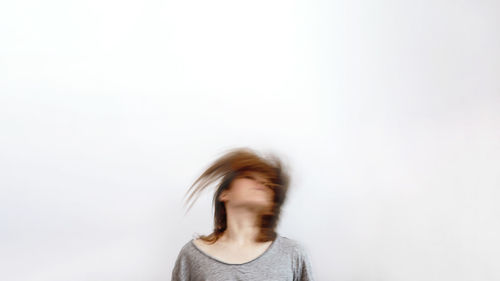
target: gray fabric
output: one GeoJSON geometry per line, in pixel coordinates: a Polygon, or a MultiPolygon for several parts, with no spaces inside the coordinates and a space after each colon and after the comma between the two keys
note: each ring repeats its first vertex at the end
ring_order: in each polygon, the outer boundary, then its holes
{"type": "Polygon", "coordinates": [[[303,246],[295,240],[279,235],[277,237],[264,253],[251,261],[241,264],[230,264],[219,260],[205,253],[193,243],[194,238],[185,244],[181,249],[176,260],[172,273],[172,281],[314,281],[311,264],[307,252],[303,246]]]}

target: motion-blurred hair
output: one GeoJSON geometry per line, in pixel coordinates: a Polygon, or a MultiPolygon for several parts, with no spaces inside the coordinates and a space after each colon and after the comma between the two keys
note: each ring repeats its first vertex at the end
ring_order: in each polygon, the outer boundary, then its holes
{"type": "Polygon", "coordinates": [[[218,199],[223,190],[230,189],[232,181],[248,172],[256,172],[264,176],[267,180],[267,186],[271,188],[274,194],[272,206],[261,214],[259,221],[260,232],[255,241],[264,242],[273,240],[277,237],[276,229],[280,216],[282,206],[285,201],[289,186],[290,177],[282,161],[275,154],[269,153],[265,156],[260,155],[252,149],[244,147],[229,150],[213,162],[196,180],[188,190],[185,196],[191,191],[190,195],[185,203],[185,205],[191,200],[196,193],[198,195],[186,212],[187,213],[201,193],[206,187],[215,182],[219,182],[218,186],[213,196],[214,222],[214,227],[213,232],[207,235],[200,235],[196,237],[210,243],[215,243],[221,236],[226,229],[227,225],[225,204],[218,199]]]}

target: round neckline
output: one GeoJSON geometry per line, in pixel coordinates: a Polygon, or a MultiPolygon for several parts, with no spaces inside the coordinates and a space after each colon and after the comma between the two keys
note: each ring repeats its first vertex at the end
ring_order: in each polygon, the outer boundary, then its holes
{"type": "Polygon", "coordinates": [[[279,238],[278,234],[269,246],[262,254],[251,260],[243,263],[236,264],[232,263],[228,263],[218,259],[206,253],[199,248],[198,247],[194,242],[194,237],[190,242],[193,247],[201,253],[207,257],[218,262],[226,265],[237,266],[245,265],[253,262],[259,259],[267,254],[274,246],[279,238]]]}

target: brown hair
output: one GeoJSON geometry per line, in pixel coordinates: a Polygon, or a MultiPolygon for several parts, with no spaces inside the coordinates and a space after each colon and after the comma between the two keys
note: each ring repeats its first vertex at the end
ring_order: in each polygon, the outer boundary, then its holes
{"type": "MultiPolygon", "coordinates": [[[[186,203],[190,201],[194,195],[198,193],[198,198],[201,191],[211,184],[219,180],[221,180],[214,194],[212,204],[215,209],[214,214],[214,228],[212,233],[208,235],[201,235],[197,237],[206,242],[214,243],[221,237],[227,226],[226,221],[226,211],[225,204],[219,200],[219,196],[224,190],[229,189],[233,180],[247,172],[257,172],[263,175],[267,180],[267,186],[274,191],[273,202],[270,209],[263,212],[259,218],[260,232],[256,239],[257,242],[264,242],[274,240],[277,235],[275,229],[278,223],[281,211],[281,207],[285,201],[289,185],[290,179],[289,175],[280,159],[273,154],[268,154],[267,158],[259,155],[252,149],[244,147],[229,150],[212,163],[196,180],[188,190],[186,194],[197,185],[188,198],[186,203]]],[[[186,212],[188,212],[192,205],[191,205],[186,212]]]]}

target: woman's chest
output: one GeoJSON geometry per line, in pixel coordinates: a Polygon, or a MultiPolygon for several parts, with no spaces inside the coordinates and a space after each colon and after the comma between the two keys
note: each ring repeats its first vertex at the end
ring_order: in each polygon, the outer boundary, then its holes
{"type": "Polygon", "coordinates": [[[203,262],[197,265],[196,269],[191,277],[190,281],[294,281],[294,275],[291,262],[284,260],[267,261],[262,260],[262,262],[256,263],[250,263],[242,265],[231,265],[214,262],[203,262]]]}

